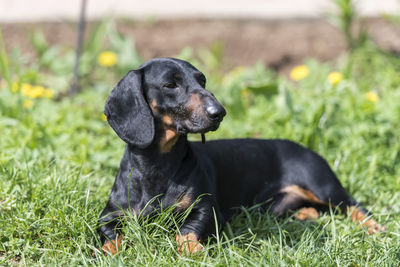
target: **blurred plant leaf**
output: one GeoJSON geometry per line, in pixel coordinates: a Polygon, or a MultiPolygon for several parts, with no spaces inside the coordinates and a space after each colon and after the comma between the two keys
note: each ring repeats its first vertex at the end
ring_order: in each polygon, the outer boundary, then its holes
{"type": "Polygon", "coordinates": [[[9,89],[12,85],[10,70],[9,62],[7,54],[5,47],[4,38],[3,40],[2,30],[0,26],[0,71],[2,78],[3,76],[6,81],[9,89]]]}
{"type": "Polygon", "coordinates": [[[319,124],[321,119],[325,113],[326,106],[325,103],[321,103],[314,112],[310,122],[307,129],[305,137],[305,142],[308,148],[312,149],[316,149],[317,139],[319,133],[320,135],[320,129],[319,124]]]}
{"type": "Polygon", "coordinates": [[[198,52],[201,60],[205,67],[209,69],[215,70],[220,68],[221,66],[222,59],[223,55],[223,47],[221,43],[217,42],[215,43],[214,43],[210,49],[202,49],[198,52]]]}
{"type": "Polygon", "coordinates": [[[132,39],[127,36],[121,34],[116,30],[115,25],[108,35],[112,49],[118,54],[118,59],[117,66],[120,74],[123,75],[130,70],[138,68],[142,64],[142,60],[138,53],[133,39],[132,39]]]}
{"type": "Polygon", "coordinates": [[[251,82],[246,85],[247,88],[252,92],[257,95],[262,95],[266,97],[271,97],[272,95],[276,95],[278,92],[278,83],[275,81],[269,81],[265,82],[251,82]]]}
{"type": "Polygon", "coordinates": [[[39,30],[35,30],[31,35],[30,41],[35,50],[38,52],[39,56],[44,53],[50,48],[48,43],[46,39],[42,29],[37,29],[39,30]]]}
{"type": "Polygon", "coordinates": [[[95,26],[94,30],[91,33],[89,37],[86,42],[84,50],[85,53],[89,53],[93,58],[95,58],[99,52],[100,52],[104,45],[104,41],[106,37],[107,33],[112,25],[112,23],[110,19],[106,19],[95,26]]]}
{"type": "Polygon", "coordinates": [[[367,30],[364,21],[358,18],[358,14],[356,6],[353,0],[332,0],[338,9],[337,13],[329,15],[329,19],[331,23],[340,29],[343,33],[346,39],[347,45],[349,49],[353,50],[364,45],[368,39],[369,41],[367,30]],[[357,32],[355,27],[358,21],[359,25],[357,32]]]}

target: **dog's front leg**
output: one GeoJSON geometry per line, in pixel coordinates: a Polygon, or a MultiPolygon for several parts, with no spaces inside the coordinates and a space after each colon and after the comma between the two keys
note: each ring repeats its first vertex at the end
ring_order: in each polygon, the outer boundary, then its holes
{"type": "Polygon", "coordinates": [[[112,212],[112,206],[109,202],[104,210],[101,215],[98,224],[101,226],[97,230],[100,236],[102,247],[99,249],[106,254],[109,253],[115,255],[121,246],[122,240],[122,235],[120,231],[120,226],[121,214],[122,212],[118,210],[112,212]]]}
{"type": "Polygon", "coordinates": [[[190,254],[195,253],[203,249],[203,245],[200,243],[201,239],[207,236],[215,230],[215,226],[212,205],[208,204],[198,203],[200,204],[204,204],[199,207],[196,206],[191,212],[181,227],[179,232],[176,237],[177,247],[178,251],[181,255],[183,253],[190,254]]]}

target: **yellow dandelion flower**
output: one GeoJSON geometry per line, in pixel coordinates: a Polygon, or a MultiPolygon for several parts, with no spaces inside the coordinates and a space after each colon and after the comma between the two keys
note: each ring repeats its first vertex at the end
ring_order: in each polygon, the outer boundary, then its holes
{"type": "Polygon", "coordinates": [[[12,84],[11,91],[14,93],[18,92],[19,86],[20,85],[16,82],[13,82],[12,84]]]}
{"type": "Polygon", "coordinates": [[[109,67],[115,65],[117,61],[117,56],[114,52],[110,51],[105,51],[101,53],[100,53],[97,59],[98,64],[105,67],[109,67]]]}
{"type": "Polygon", "coordinates": [[[31,99],[26,99],[25,101],[24,99],[23,106],[25,109],[29,109],[33,107],[34,103],[31,99]]]}
{"type": "Polygon", "coordinates": [[[329,73],[329,74],[327,78],[328,81],[331,85],[335,86],[340,83],[343,79],[343,75],[339,72],[333,72],[329,73]]]}
{"type": "Polygon", "coordinates": [[[26,83],[22,83],[21,86],[21,94],[25,96],[30,96],[33,86],[30,84],[26,83]]]}
{"type": "Polygon", "coordinates": [[[368,101],[375,103],[379,101],[379,95],[376,93],[371,91],[367,93],[366,92],[365,96],[368,101]]]}
{"type": "Polygon", "coordinates": [[[107,121],[107,118],[105,114],[103,114],[102,113],[101,118],[103,121],[107,121]]]}
{"type": "Polygon", "coordinates": [[[43,93],[43,97],[46,98],[51,99],[49,98],[53,98],[54,94],[54,91],[53,90],[48,88],[49,89],[45,89],[43,93]]]}
{"type": "Polygon", "coordinates": [[[305,78],[309,75],[310,71],[309,68],[305,65],[300,65],[293,68],[290,73],[290,78],[295,81],[298,81],[305,78]]]}
{"type": "Polygon", "coordinates": [[[29,95],[27,95],[31,98],[38,98],[44,96],[45,92],[46,89],[42,86],[33,86],[31,90],[29,95]]]}

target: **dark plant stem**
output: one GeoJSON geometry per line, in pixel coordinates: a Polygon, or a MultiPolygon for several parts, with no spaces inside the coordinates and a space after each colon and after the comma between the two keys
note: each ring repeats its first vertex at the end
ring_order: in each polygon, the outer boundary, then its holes
{"type": "Polygon", "coordinates": [[[79,87],[79,80],[80,76],[79,71],[80,59],[80,55],[82,50],[84,35],[86,20],[85,16],[86,10],[86,6],[87,0],[82,0],[81,2],[81,6],[79,22],[77,28],[77,35],[76,52],[74,70],[74,74],[69,93],[69,96],[72,97],[78,93],[80,88],[79,87]]]}

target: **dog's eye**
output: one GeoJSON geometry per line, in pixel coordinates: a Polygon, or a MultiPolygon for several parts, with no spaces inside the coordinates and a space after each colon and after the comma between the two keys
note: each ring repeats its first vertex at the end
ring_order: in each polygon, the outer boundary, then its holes
{"type": "Polygon", "coordinates": [[[205,87],[206,83],[206,79],[201,77],[198,79],[198,83],[203,87],[205,87]]]}
{"type": "Polygon", "coordinates": [[[177,87],[177,84],[174,82],[168,82],[170,83],[166,83],[164,86],[164,87],[168,88],[172,88],[170,89],[175,88],[177,87]]]}

